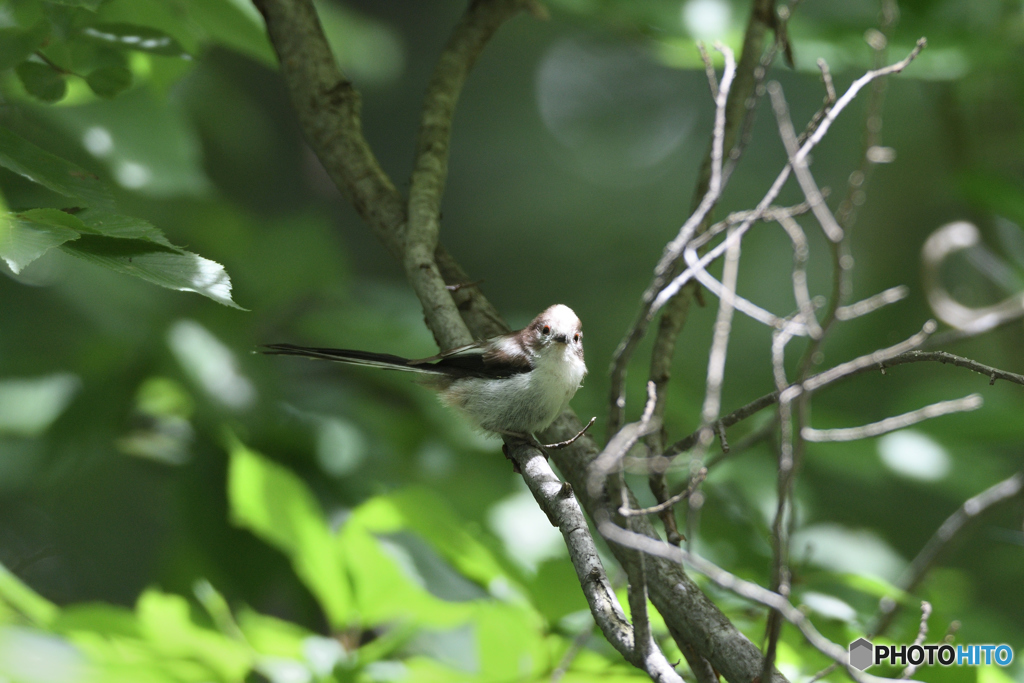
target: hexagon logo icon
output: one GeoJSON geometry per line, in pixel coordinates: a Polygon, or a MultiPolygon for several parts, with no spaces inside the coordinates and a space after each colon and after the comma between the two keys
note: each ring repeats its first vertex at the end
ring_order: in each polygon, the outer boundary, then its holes
{"type": "Polygon", "coordinates": [[[849,660],[851,665],[859,670],[863,671],[873,664],[873,647],[872,643],[864,638],[860,638],[849,644],[849,660]]]}

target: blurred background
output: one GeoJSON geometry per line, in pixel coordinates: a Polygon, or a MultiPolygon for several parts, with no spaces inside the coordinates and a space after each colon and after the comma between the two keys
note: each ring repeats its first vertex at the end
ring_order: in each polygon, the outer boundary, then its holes
{"type": "MultiPolygon", "coordinates": [[[[149,27],[177,40],[179,55],[126,49],[131,85],[111,98],[98,97],[75,76],[58,102],[45,103],[27,93],[24,76],[9,68],[0,79],[0,125],[97,175],[112,188],[120,212],[147,219],[177,244],[225,266],[239,310],[110,271],[55,248],[18,274],[0,265],[0,563],[39,594],[60,606],[98,602],[131,607],[147,587],[191,597],[196,580],[208,579],[232,606],[243,604],[319,634],[329,630],[319,603],[282,553],[231,521],[226,481],[233,438],[296,473],[335,522],[373,497],[411,489],[430,491],[545,611],[540,630],[573,635],[572,615],[585,608],[560,541],[493,440],[479,435],[406,377],[252,353],[258,344],[273,342],[369,349],[417,358],[437,352],[401,270],[375,240],[302,141],[258,13],[241,1],[133,0],[55,3],[6,0],[0,4],[0,29],[87,20],[149,27]]],[[[514,327],[556,302],[571,306],[584,322],[588,378],[572,405],[604,437],[610,355],[630,323],[661,250],[687,217],[714,110],[694,40],[721,40],[739,50],[749,4],[724,0],[551,0],[548,21],[522,14],[500,29],[471,73],[455,116],[441,239],[514,327]]],[[[887,151],[862,189],[852,240],[854,300],[905,283],[907,300],[836,328],[823,350],[825,368],[907,338],[933,316],[921,285],[920,250],[930,233],[952,220],[974,221],[986,245],[961,254],[943,271],[947,289],[966,306],[991,305],[1024,289],[1024,7],[1019,0],[902,1],[888,44],[888,61],[900,60],[923,35],[929,46],[906,72],[887,81],[880,136],[887,151]]],[[[975,391],[985,398],[982,410],[941,418],[875,440],[809,446],[796,488],[798,521],[793,592],[837,642],[868,627],[879,597],[863,581],[893,582],[942,521],[966,499],[1020,469],[1024,452],[1024,388],[938,364],[915,364],[853,378],[815,396],[811,424],[820,428],[855,426],[975,391]]],[[[407,191],[423,91],[464,2],[324,0],[316,4],[343,69],[362,92],[365,136],[401,192],[407,191]]],[[[1024,644],[1024,503],[1018,498],[986,515],[946,553],[921,590],[934,606],[929,643],[957,622],[956,642],[1024,644]]],[[[695,548],[732,572],[767,584],[776,478],[771,442],[729,460],[710,474],[695,548]]],[[[780,81],[799,129],[819,107],[825,92],[814,60],[826,59],[841,90],[873,64],[866,32],[879,26],[880,3],[803,1],[789,25],[796,68],[776,63],[768,77],[780,81]]],[[[706,293],[707,306],[693,308],[676,355],[666,422],[670,440],[698,428],[715,300],[706,293]]],[[[790,241],[778,226],[760,225],[744,241],[739,292],[782,316],[793,310],[790,241]]],[[[728,412],[772,390],[769,329],[738,317],[729,349],[722,409],[728,412]]],[[[717,214],[754,207],[786,159],[768,103],[762,101],[747,149],[717,214]]],[[[814,154],[813,172],[836,206],[863,154],[864,95],[843,114],[814,154]]],[[[1024,372],[1022,325],[1018,322],[944,349],[1008,371],[1024,372]]],[[[3,167],[0,188],[11,211],[75,204],[3,167]]],[[[812,293],[829,294],[831,275],[825,242],[810,220],[812,293]]],[[[764,617],[731,597],[714,594],[738,625],[760,643],[764,617]]],[[[642,350],[630,370],[629,416],[641,412],[647,357],[642,350]]],[[[920,614],[910,608],[891,635],[900,643],[912,641],[920,614]]],[[[935,671],[933,680],[976,680],[973,669],[935,671]]],[[[729,433],[733,442],[769,418],[765,413],[729,433]]],[[[465,644],[446,642],[425,649],[440,658],[465,644]]],[[[1024,680],[1018,663],[989,675],[1024,680]]],[[[779,203],[802,199],[791,182],[779,203]]]]}

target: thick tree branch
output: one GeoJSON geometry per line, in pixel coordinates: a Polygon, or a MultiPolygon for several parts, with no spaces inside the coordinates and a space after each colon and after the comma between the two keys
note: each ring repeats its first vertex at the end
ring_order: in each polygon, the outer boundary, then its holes
{"type": "MultiPolygon", "coordinates": [[[[615,544],[642,550],[653,558],[660,558],[681,564],[686,563],[721,587],[749,600],[776,610],[789,622],[797,626],[808,642],[819,651],[844,666],[851,677],[859,682],[890,680],[868,675],[848,665],[848,649],[830,641],[817,631],[806,615],[785,598],[754,583],[742,579],[724,570],[706,559],[682,549],[620,527],[610,520],[597,523],[603,535],[615,544]]],[[[720,671],[728,681],[737,680],[720,671]]],[[[781,675],[775,672],[772,680],[781,679],[781,675]]]]}
{"type": "MultiPolygon", "coordinates": [[[[762,657],[756,646],[742,635],[686,574],[679,562],[659,556],[647,556],[643,568],[650,600],[663,617],[676,643],[688,644],[697,655],[705,659],[729,682],[748,683],[761,674],[762,657]]],[[[587,486],[594,463],[600,452],[592,438],[585,435],[569,448],[551,453],[551,458],[565,480],[571,484],[581,505],[593,519],[608,518],[609,499],[605,496],[590,496],[587,486]]],[[[581,429],[581,422],[568,410],[540,437],[546,441],[556,441],[573,436],[581,429]]],[[[645,517],[634,517],[630,525],[634,533],[650,539],[652,543],[663,544],[651,523],[645,517]]],[[[636,549],[612,543],[609,548],[623,567],[636,562],[636,549]]],[[[627,489],[626,494],[629,508],[640,507],[627,489]]],[[[609,519],[625,527],[625,520],[614,513],[609,519]]],[[[771,683],[781,683],[786,680],[776,672],[771,683]]]]}
{"type": "Polygon", "coordinates": [[[264,17],[270,38],[278,55],[282,75],[306,139],[336,185],[348,198],[376,235],[393,256],[401,259],[404,227],[406,219],[404,200],[382,168],[363,136],[361,121],[361,97],[353,85],[341,72],[326,40],[311,0],[254,0],[254,4],[264,17]]]}
{"type": "MultiPolygon", "coordinates": [[[[380,165],[363,135],[360,115],[361,95],[339,69],[324,35],[311,0],[253,0],[264,17],[270,39],[279,58],[281,73],[306,140],[340,191],[348,197],[379,240],[400,263],[404,263],[404,251],[407,203],[380,165]]],[[[450,295],[478,337],[493,336],[509,330],[497,312],[476,287],[466,287],[450,295]]],[[[433,256],[446,285],[465,284],[471,280],[441,245],[433,256]]],[[[447,349],[458,344],[439,339],[439,345],[447,349]]]]}

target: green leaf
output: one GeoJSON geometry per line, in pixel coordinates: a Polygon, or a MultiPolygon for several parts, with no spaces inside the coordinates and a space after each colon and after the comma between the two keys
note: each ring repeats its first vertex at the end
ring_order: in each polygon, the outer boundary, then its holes
{"type": "Polygon", "coordinates": [[[158,651],[166,656],[197,660],[219,675],[221,680],[232,681],[243,680],[252,667],[253,659],[247,646],[210,629],[201,627],[192,621],[189,603],[181,596],[162,593],[154,590],[148,590],[140,596],[136,608],[141,631],[158,651]]]}
{"type": "Polygon", "coordinates": [[[100,23],[87,27],[82,31],[82,35],[101,43],[125,49],[130,49],[158,55],[191,58],[177,40],[166,33],[151,27],[122,23],[100,23]]]}
{"type": "Polygon", "coordinates": [[[76,374],[61,373],[48,376],[30,379],[8,379],[0,380],[0,433],[24,437],[34,437],[43,434],[61,414],[82,385],[76,374]]]}
{"type": "Polygon", "coordinates": [[[80,234],[59,217],[52,217],[50,213],[59,214],[64,217],[74,218],[63,212],[53,209],[39,209],[17,214],[10,214],[0,211],[0,256],[16,274],[51,248],[79,238],[80,234]]]}
{"type": "Polygon", "coordinates": [[[535,577],[529,585],[533,603],[544,616],[553,624],[568,614],[587,609],[587,603],[572,563],[566,559],[553,559],[542,562],[539,566],[535,577]]]}
{"type": "Polygon", "coordinates": [[[391,495],[373,499],[358,508],[353,516],[375,533],[393,532],[404,528],[414,531],[426,540],[463,575],[486,587],[496,578],[504,575],[503,569],[490,551],[467,531],[447,502],[429,490],[421,488],[411,488],[391,495]]]}
{"type": "Polygon", "coordinates": [[[147,241],[167,247],[181,253],[189,253],[169,242],[163,232],[147,221],[137,217],[121,215],[95,210],[87,210],[77,215],[84,225],[84,231],[111,237],[123,239],[138,239],[147,241]]]}
{"type": "Polygon", "coordinates": [[[133,88],[112,101],[99,99],[74,107],[48,107],[39,112],[74,139],[81,140],[88,151],[106,165],[115,181],[125,188],[139,193],[161,198],[176,197],[183,194],[200,195],[212,189],[203,166],[202,144],[192,122],[181,107],[169,106],[167,100],[147,88],[133,88]]]}
{"type": "Polygon", "coordinates": [[[393,537],[379,536],[382,532],[399,531],[404,524],[388,497],[378,497],[357,508],[342,527],[339,538],[339,546],[345,558],[351,558],[347,564],[353,587],[353,594],[363,626],[371,626],[398,621],[448,628],[464,623],[473,617],[481,603],[479,599],[452,601],[440,598],[430,592],[428,575],[422,570],[432,568],[422,564],[423,556],[417,557],[415,549],[393,537]]]}
{"type": "Polygon", "coordinates": [[[296,573],[318,600],[332,626],[339,627],[350,624],[353,618],[351,593],[343,561],[319,504],[307,487],[294,473],[260,455],[234,440],[231,446],[228,490],[232,522],[237,525],[249,529],[289,557],[296,573]]]}
{"type": "Polygon", "coordinates": [[[231,298],[231,281],[222,265],[192,253],[142,239],[113,239],[103,236],[86,234],[74,243],[65,243],[60,247],[67,252],[85,260],[123,274],[135,276],[152,283],[174,290],[195,292],[224,305],[242,310],[231,298]]]}
{"type": "Polygon", "coordinates": [[[59,613],[58,607],[35,592],[0,563],[0,599],[5,603],[24,616],[37,626],[47,626],[52,623],[59,613]]]}
{"type": "Polygon", "coordinates": [[[266,33],[266,29],[261,16],[252,4],[243,0],[185,0],[184,4],[194,22],[205,30],[210,41],[223,45],[260,61],[268,65],[276,65],[277,59],[266,33]]]}
{"type": "Polygon", "coordinates": [[[110,99],[130,87],[132,83],[132,71],[124,66],[110,66],[96,69],[90,72],[86,78],[86,82],[95,94],[110,99]]]}
{"type": "Polygon", "coordinates": [[[107,637],[116,636],[132,638],[141,638],[137,617],[132,611],[122,606],[102,603],[80,603],[65,607],[50,626],[54,632],[69,635],[88,631],[91,635],[101,635],[107,637]]]}
{"type": "Polygon", "coordinates": [[[16,72],[26,91],[31,95],[45,102],[55,102],[61,100],[66,95],[67,85],[63,75],[52,67],[42,63],[33,61],[24,61],[17,65],[16,72]]]}
{"type": "Polygon", "coordinates": [[[41,20],[28,29],[9,27],[0,28],[0,70],[11,68],[23,61],[30,55],[42,46],[49,33],[49,26],[47,21],[41,20]]]}
{"type": "Polygon", "coordinates": [[[241,608],[237,615],[237,623],[247,642],[259,653],[272,656],[299,659],[303,656],[303,642],[314,634],[297,624],[274,617],[261,614],[249,608],[241,608]]]}
{"type": "Polygon", "coordinates": [[[4,128],[0,126],[0,165],[61,195],[79,200],[91,207],[110,209],[113,207],[113,200],[108,188],[94,175],[72,163],[50,153],[4,128]]]}

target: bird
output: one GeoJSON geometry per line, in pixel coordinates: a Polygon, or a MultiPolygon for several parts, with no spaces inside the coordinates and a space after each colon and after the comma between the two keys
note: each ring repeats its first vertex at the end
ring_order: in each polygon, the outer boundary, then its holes
{"type": "Polygon", "coordinates": [[[518,437],[537,442],[535,434],[549,426],[567,407],[588,373],[584,360],[582,322],[569,306],[557,304],[544,310],[523,329],[448,350],[427,358],[411,359],[389,354],[345,349],[306,347],[283,343],[268,344],[260,348],[264,354],[296,356],[415,373],[421,376],[420,382],[438,392],[442,402],[459,410],[479,429],[500,435],[518,437]]]}

